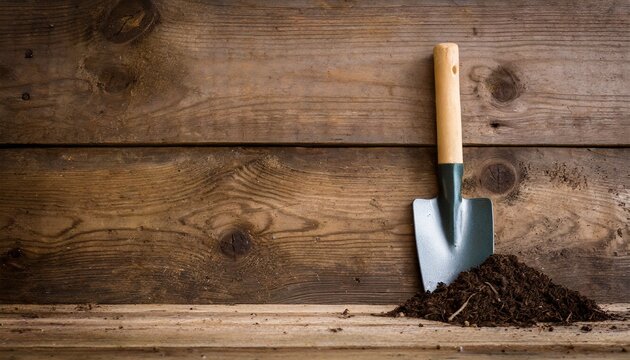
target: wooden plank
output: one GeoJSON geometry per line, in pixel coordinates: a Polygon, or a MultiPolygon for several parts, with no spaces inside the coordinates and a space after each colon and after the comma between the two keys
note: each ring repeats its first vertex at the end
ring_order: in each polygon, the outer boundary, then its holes
{"type": "Polygon", "coordinates": [[[11,2],[0,3],[0,143],[11,144],[96,144],[154,144],[177,143],[212,144],[272,143],[299,144],[434,144],[434,106],[431,51],[435,43],[449,41],[460,43],[465,144],[550,145],[629,145],[630,105],[630,64],[628,60],[630,33],[630,5],[623,1],[515,1],[421,2],[399,1],[341,2],[334,1],[238,2],[203,2],[184,0],[123,0],[118,7],[108,0],[11,2]]]}
{"type": "Polygon", "coordinates": [[[626,360],[628,355],[616,348],[614,352],[577,351],[572,350],[560,351],[497,351],[459,352],[448,349],[379,349],[375,348],[363,349],[316,349],[312,348],[294,349],[290,348],[258,349],[224,349],[197,347],[173,347],[165,348],[157,347],[145,349],[139,348],[127,349],[77,348],[52,348],[0,349],[0,354],[12,360],[18,360],[27,359],[32,360],[47,359],[82,360],[88,359],[95,360],[109,360],[114,358],[118,360],[185,359],[214,359],[218,360],[233,359],[276,359],[289,360],[306,358],[317,360],[342,359],[359,360],[378,360],[382,359],[413,360],[421,358],[436,360],[443,359],[454,360],[461,359],[474,360],[497,359],[541,359],[586,360],[595,359],[608,360],[615,359],[626,360]]]}
{"type": "MultiPolygon", "coordinates": [[[[435,196],[434,149],[423,148],[67,148],[2,150],[0,160],[0,303],[388,303],[401,302],[420,288],[410,204],[415,199],[435,196]]],[[[602,302],[626,301],[630,295],[629,217],[630,213],[630,149],[510,148],[465,148],[466,169],[463,189],[465,197],[489,197],[495,202],[496,251],[516,254],[528,263],[543,269],[554,279],[602,302]]]]}
{"type": "MultiPolygon", "coordinates": [[[[39,306],[18,305],[0,306],[0,354],[34,355],[36,359],[48,355],[78,357],[88,352],[96,358],[117,355],[127,358],[137,356],[144,358],[184,356],[202,358],[240,356],[284,359],[312,355],[316,358],[375,358],[379,356],[434,356],[438,358],[468,358],[541,356],[547,358],[583,358],[588,355],[598,358],[620,358],[630,345],[630,321],[619,320],[588,324],[593,328],[589,333],[581,330],[582,323],[566,326],[554,326],[553,332],[544,326],[532,328],[501,327],[495,328],[468,328],[420,319],[373,316],[394,306],[318,305],[273,305],[223,306],[131,305],[96,306],[74,305],[39,306]],[[346,308],[351,316],[341,316],[346,308]]],[[[629,303],[605,305],[608,311],[628,315],[629,303]]]]}

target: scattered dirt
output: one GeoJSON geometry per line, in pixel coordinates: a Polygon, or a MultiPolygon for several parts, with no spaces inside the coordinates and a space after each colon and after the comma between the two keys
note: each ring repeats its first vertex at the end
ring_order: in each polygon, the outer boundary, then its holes
{"type": "Polygon", "coordinates": [[[588,325],[584,325],[580,327],[580,330],[584,332],[588,332],[592,331],[592,326],[588,325]]]}
{"type": "Polygon", "coordinates": [[[526,163],[518,161],[518,176],[517,185],[513,187],[513,189],[506,195],[505,195],[504,199],[507,205],[514,205],[517,201],[521,199],[521,190],[526,186],[529,175],[530,165],[526,163]]]}
{"type": "Polygon", "coordinates": [[[344,319],[354,317],[354,315],[350,314],[348,309],[345,309],[340,315],[339,317],[344,319]]]}
{"type": "Polygon", "coordinates": [[[75,311],[91,311],[93,307],[92,304],[86,303],[88,304],[79,304],[75,306],[75,311]]]}
{"type": "Polygon", "coordinates": [[[566,287],[554,284],[548,276],[522,263],[514,255],[499,255],[495,254],[478,267],[463,273],[448,287],[441,283],[433,293],[419,293],[386,315],[416,317],[471,326],[533,326],[539,322],[562,323],[566,324],[576,321],[603,321],[611,318],[595,302],[566,287]]]}
{"type": "Polygon", "coordinates": [[[557,184],[561,184],[569,187],[574,190],[580,190],[584,189],[588,187],[588,182],[586,177],[583,173],[583,169],[579,168],[569,168],[566,163],[559,164],[560,163],[555,162],[553,168],[545,170],[544,173],[549,177],[550,181],[557,184]]]}
{"type": "MultiPolygon", "coordinates": [[[[462,187],[463,193],[466,195],[470,195],[475,193],[477,186],[477,179],[474,177],[463,178],[462,187]]],[[[466,196],[469,197],[471,196],[466,196]]]]}

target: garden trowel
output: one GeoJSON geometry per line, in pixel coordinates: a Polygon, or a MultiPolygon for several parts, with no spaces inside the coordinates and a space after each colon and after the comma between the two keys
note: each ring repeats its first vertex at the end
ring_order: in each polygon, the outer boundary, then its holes
{"type": "Polygon", "coordinates": [[[449,284],[462,272],[479,265],[488,257],[493,254],[494,247],[493,230],[493,214],[491,200],[486,198],[472,199],[463,199],[461,192],[463,165],[461,114],[459,88],[459,54],[457,44],[444,43],[434,46],[434,62],[436,97],[438,169],[437,170],[439,193],[437,198],[429,199],[415,199],[413,203],[415,234],[422,280],[425,291],[433,291],[439,283],[449,284]]]}

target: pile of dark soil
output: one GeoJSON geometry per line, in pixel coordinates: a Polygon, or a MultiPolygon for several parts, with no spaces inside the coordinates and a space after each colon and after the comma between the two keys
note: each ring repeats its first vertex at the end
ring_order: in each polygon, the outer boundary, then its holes
{"type": "Polygon", "coordinates": [[[548,276],[520,262],[512,255],[498,255],[494,254],[478,267],[462,273],[450,286],[439,284],[434,292],[418,293],[387,315],[394,316],[407,316],[460,324],[466,326],[505,326],[509,325],[532,326],[538,322],[569,323],[576,321],[601,321],[611,318],[595,302],[566,287],[554,284],[548,276]]]}

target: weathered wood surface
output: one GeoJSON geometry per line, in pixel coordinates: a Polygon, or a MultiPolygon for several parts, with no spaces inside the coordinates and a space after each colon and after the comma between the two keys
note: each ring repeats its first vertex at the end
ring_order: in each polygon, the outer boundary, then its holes
{"type": "MultiPolygon", "coordinates": [[[[420,289],[412,222],[411,200],[435,196],[434,150],[427,148],[70,148],[1,150],[0,165],[0,302],[7,303],[348,303],[397,303],[420,289]]],[[[603,302],[627,301],[630,297],[629,219],[630,215],[630,149],[510,148],[465,148],[466,169],[463,195],[489,197],[495,202],[497,252],[517,254],[528,263],[543,269],[555,280],[603,302]]]]}
{"type": "Polygon", "coordinates": [[[119,5],[110,0],[28,2],[13,0],[0,3],[0,143],[93,144],[234,143],[345,144],[434,144],[434,106],[431,49],[436,42],[451,41],[460,43],[465,144],[630,145],[630,63],[629,59],[630,5],[627,1],[510,1],[429,2],[391,1],[349,2],[342,1],[222,2],[123,0],[119,5]]]}
{"type": "Polygon", "coordinates": [[[567,350],[557,351],[524,350],[503,352],[486,350],[476,351],[458,352],[453,350],[431,349],[394,349],[368,348],[364,349],[276,348],[236,349],[197,347],[170,347],[110,349],[96,348],[60,348],[56,347],[42,348],[25,348],[0,350],[0,354],[11,360],[32,360],[47,359],[82,360],[89,359],[94,360],[183,359],[214,359],[218,360],[247,359],[267,360],[272,359],[292,360],[299,359],[328,360],[332,359],[355,360],[378,360],[385,359],[408,360],[424,359],[439,360],[451,360],[464,359],[469,360],[502,359],[537,359],[590,360],[594,359],[603,360],[618,359],[627,360],[628,354],[613,347],[610,352],[600,351],[576,351],[569,346],[567,350]]]}
{"type": "MultiPolygon", "coordinates": [[[[155,358],[159,357],[222,358],[233,356],[280,359],[294,358],[348,358],[373,359],[387,357],[418,358],[479,359],[491,357],[512,358],[538,357],[553,358],[627,358],[627,350],[630,345],[630,320],[620,320],[589,324],[593,329],[589,332],[580,331],[582,323],[566,326],[554,326],[553,331],[544,325],[532,328],[467,328],[419,319],[379,317],[372,314],[390,310],[394,306],[248,305],[226,306],[126,305],[88,307],[84,305],[38,306],[11,305],[0,307],[0,354],[18,359],[59,357],[64,358],[155,358]],[[346,308],[350,316],[341,315],[346,308]]],[[[628,314],[630,303],[606,305],[607,310],[628,314]]]]}

